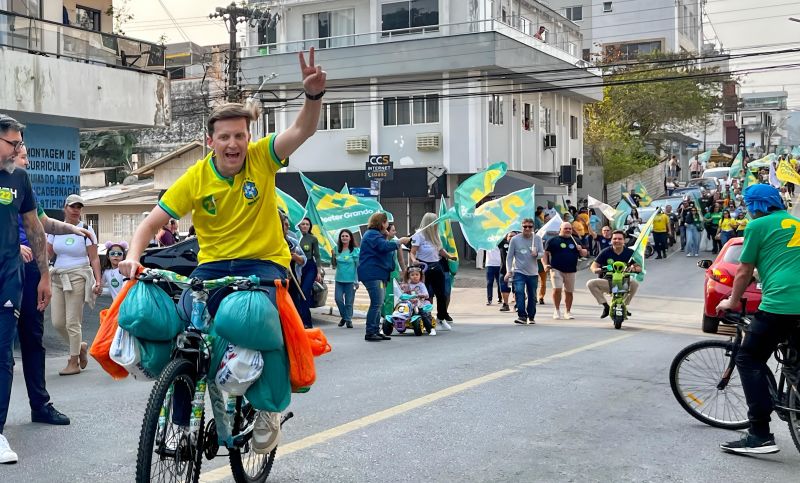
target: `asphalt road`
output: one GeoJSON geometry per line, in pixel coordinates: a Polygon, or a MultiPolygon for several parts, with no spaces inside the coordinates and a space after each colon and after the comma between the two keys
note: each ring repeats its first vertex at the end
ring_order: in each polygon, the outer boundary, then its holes
{"type": "MultiPolygon", "coordinates": [[[[363,321],[357,321],[355,330],[339,329],[332,318],[320,323],[335,350],[317,360],[318,381],[309,393],[293,397],[294,419],[288,422],[270,481],[404,482],[409,481],[614,481],[796,481],[800,458],[783,423],[773,425],[782,453],[756,459],[721,454],[718,443],[739,437],[736,433],[704,426],[686,414],[672,397],[667,378],[669,363],[681,348],[706,336],[699,332],[703,275],[693,259],[676,252],[666,260],[649,260],[647,279],[631,308],[634,317],[619,332],[599,316],[599,308],[582,287],[576,295],[575,321],[553,321],[551,301],[540,307],[536,326],[513,325],[513,316],[483,305],[484,288],[454,288],[452,308],[456,330],[431,337],[400,336],[389,342],[364,343],[363,321]]],[[[0,481],[19,482],[81,481],[130,482],[135,471],[135,456],[143,410],[151,385],[130,380],[113,381],[94,364],[80,376],[58,377],[64,356],[48,359],[48,386],[57,407],[74,419],[70,427],[51,427],[30,423],[22,375],[18,363],[6,435],[21,458],[17,465],[0,467],[0,481]]],[[[224,458],[204,462],[203,481],[232,481],[224,458]]],[[[580,274],[580,288],[589,275],[580,274]]]]}

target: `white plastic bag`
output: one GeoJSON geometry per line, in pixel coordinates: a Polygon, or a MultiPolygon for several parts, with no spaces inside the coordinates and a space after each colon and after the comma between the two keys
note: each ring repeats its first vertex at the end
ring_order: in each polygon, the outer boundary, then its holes
{"type": "Polygon", "coordinates": [[[135,339],[128,331],[118,327],[109,350],[109,355],[112,360],[127,370],[136,380],[145,381],[151,381],[155,379],[148,376],[141,365],[141,361],[140,348],[135,339]]]}
{"type": "Polygon", "coordinates": [[[226,352],[222,359],[215,378],[215,382],[221,390],[233,396],[243,396],[247,390],[261,375],[263,368],[263,358],[260,352],[255,350],[245,348],[229,344],[226,352]]]}

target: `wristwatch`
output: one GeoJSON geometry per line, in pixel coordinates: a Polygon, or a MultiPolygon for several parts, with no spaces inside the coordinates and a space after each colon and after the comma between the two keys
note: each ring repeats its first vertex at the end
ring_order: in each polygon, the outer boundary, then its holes
{"type": "Polygon", "coordinates": [[[312,100],[318,100],[322,98],[325,95],[326,91],[324,90],[319,93],[315,95],[311,95],[307,92],[305,92],[305,95],[307,99],[312,100]]]}

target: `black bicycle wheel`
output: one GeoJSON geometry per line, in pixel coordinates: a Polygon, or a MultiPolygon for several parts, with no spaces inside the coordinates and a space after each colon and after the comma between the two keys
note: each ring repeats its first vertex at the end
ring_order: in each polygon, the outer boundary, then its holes
{"type": "MultiPolygon", "coordinates": [[[[229,457],[232,474],[235,482],[240,483],[262,483],[266,481],[271,471],[276,454],[277,448],[273,449],[269,454],[259,454],[253,451],[249,438],[245,443],[242,448],[229,450],[229,457]]],[[[233,433],[236,434],[242,429],[252,425],[255,418],[256,411],[242,398],[241,404],[243,404],[241,418],[243,423],[235,425],[233,433]]]]}
{"type": "Polygon", "coordinates": [[[793,441],[798,451],[800,451],[800,412],[800,393],[798,393],[798,386],[792,384],[786,379],[786,389],[788,396],[787,406],[789,410],[788,419],[789,430],[793,441]]]}
{"type": "Polygon", "coordinates": [[[697,420],[714,427],[737,430],[744,429],[749,426],[747,415],[748,409],[738,373],[734,368],[725,389],[719,390],[717,386],[729,364],[731,343],[720,340],[706,340],[689,345],[678,353],[672,362],[669,374],[670,384],[674,395],[682,407],[697,420]]]}
{"type": "Polygon", "coordinates": [[[137,460],[136,483],[164,482],[198,483],[202,459],[202,445],[204,426],[202,417],[196,443],[192,443],[186,428],[173,423],[172,416],[175,402],[174,397],[176,392],[187,396],[180,403],[186,405],[187,415],[191,410],[191,402],[195,387],[196,375],[194,364],[186,359],[174,359],[166,366],[153,387],[145,412],[140,434],[137,460]],[[165,412],[163,426],[159,429],[159,420],[163,408],[165,412]]]}

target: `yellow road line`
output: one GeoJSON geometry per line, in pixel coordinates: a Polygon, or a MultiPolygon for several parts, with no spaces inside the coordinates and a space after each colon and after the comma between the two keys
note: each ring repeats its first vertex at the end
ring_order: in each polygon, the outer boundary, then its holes
{"type": "MultiPolygon", "coordinates": [[[[519,364],[513,367],[496,371],[443,389],[377,412],[306,437],[279,447],[278,456],[282,457],[324,443],[352,432],[391,418],[443,399],[519,372],[524,368],[537,366],[616,342],[634,335],[632,332],[581,346],[573,349],[519,364]]],[[[200,481],[206,483],[223,481],[231,475],[230,468],[226,465],[201,475],[200,481]]]]}

